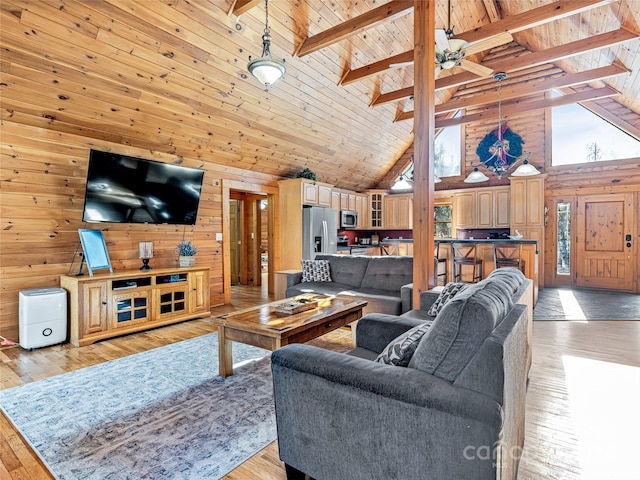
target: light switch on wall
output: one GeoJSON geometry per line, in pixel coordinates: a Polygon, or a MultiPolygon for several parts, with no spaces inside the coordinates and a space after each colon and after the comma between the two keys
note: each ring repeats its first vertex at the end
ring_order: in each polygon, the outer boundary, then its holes
{"type": "Polygon", "coordinates": [[[216,241],[222,241],[223,237],[221,232],[220,234],[219,232],[215,234],[215,237],[216,241]]]}

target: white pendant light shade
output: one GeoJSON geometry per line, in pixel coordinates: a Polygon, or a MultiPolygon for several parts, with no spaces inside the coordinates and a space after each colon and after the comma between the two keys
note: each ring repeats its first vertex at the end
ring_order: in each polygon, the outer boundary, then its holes
{"type": "Polygon", "coordinates": [[[467,183],[479,183],[490,180],[489,179],[489,177],[488,177],[476,167],[475,167],[473,171],[465,178],[464,182],[467,183]]]}
{"type": "Polygon", "coordinates": [[[247,68],[252,75],[268,88],[282,78],[286,72],[284,64],[274,60],[270,57],[262,57],[250,61],[247,68]]]}
{"type": "Polygon", "coordinates": [[[413,187],[413,182],[411,182],[403,175],[400,176],[400,177],[391,187],[392,190],[405,190],[412,189],[413,187]]]}
{"type": "Polygon", "coordinates": [[[270,32],[268,21],[268,0],[265,0],[265,13],[266,17],[264,34],[262,35],[263,47],[262,56],[252,60],[250,56],[247,68],[252,75],[265,86],[267,90],[272,85],[282,78],[286,72],[284,61],[278,61],[273,59],[270,52],[270,45],[271,41],[270,32]]]}
{"type": "Polygon", "coordinates": [[[515,171],[510,175],[515,176],[533,176],[542,173],[534,166],[529,163],[528,159],[524,159],[523,164],[517,167],[515,171]]]}

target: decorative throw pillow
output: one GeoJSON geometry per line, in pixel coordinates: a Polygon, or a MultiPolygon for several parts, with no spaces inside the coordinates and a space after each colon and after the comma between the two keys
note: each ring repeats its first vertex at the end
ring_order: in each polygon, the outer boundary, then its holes
{"type": "Polygon", "coordinates": [[[460,292],[466,288],[467,284],[459,282],[450,282],[446,284],[436,300],[429,309],[427,313],[430,316],[437,316],[440,311],[447,302],[460,292]]]}
{"type": "Polygon", "coordinates": [[[432,322],[428,322],[417,326],[400,335],[389,343],[376,359],[376,362],[397,366],[406,367],[411,359],[421,339],[431,326],[432,322]]]}
{"type": "Polygon", "coordinates": [[[330,273],[329,261],[325,260],[302,260],[302,282],[331,282],[332,280],[330,273]]]}

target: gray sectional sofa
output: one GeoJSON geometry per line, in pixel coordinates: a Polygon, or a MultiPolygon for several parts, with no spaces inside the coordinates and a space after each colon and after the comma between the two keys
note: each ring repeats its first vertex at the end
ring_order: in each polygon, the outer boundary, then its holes
{"type": "MultiPolygon", "coordinates": [[[[532,345],[533,325],[533,315],[534,297],[533,282],[527,279],[519,270],[511,268],[502,268],[493,271],[489,276],[494,279],[501,278],[510,282],[515,290],[511,294],[511,298],[514,304],[521,304],[525,306],[527,310],[527,341],[530,347],[532,345]]],[[[401,315],[403,318],[407,318],[421,320],[433,320],[435,317],[428,315],[428,311],[437,299],[442,288],[442,286],[433,290],[425,291],[420,293],[420,304],[418,309],[411,308],[401,315]]],[[[532,359],[532,351],[529,347],[527,362],[527,372],[530,368],[532,359]]],[[[402,288],[408,291],[412,291],[414,285],[407,285],[402,288]]],[[[412,299],[412,295],[408,296],[412,299]]]]}
{"type": "Polygon", "coordinates": [[[408,311],[411,305],[411,288],[402,287],[412,283],[413,275],[413,258],[409,256],[360,256],[320,254],[314,259],[329,261],[332,282],[302,282],[302,273],[288,274],[286,296],[289,297],[310,292],[330,295],[347,296],[362,300],[366,300],[369,304],[363,309],[364,314],[375,312],[387,314],[398,315],[408,311]]]}
{"type": "Polygon", "coordinates": [[[367,315],[358,322],[355,349],[346,354],[329,351],[304,344],[289,345],[274,351],[271,357],[280,458],[286,463],[288,479],[305,478],[305,474],[317,479],[347,480],[394,479],[515,479],[524,442],[524,421],[528,354],[530,348],[527,338],[528,306],[514,303],[514,295],[531,282],[518,273],[493,273],[485,280],[469,286],[446,303],[434,319],[419,318],[414,315],[395,316],[375,314],[367,315]],[[427,332],[416,338],[405,367],[375,361],[400,345],[399,335],[415,334],[417,328],[427,332]]]}

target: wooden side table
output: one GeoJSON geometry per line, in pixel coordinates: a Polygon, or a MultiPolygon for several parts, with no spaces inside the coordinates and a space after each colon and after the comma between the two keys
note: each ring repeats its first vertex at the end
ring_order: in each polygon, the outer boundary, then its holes
{"type": "Polygon", "coordinates": [[[280,300],[286,298],[287,281],[288,275],[298,273],[299,273],[303,270],[297,270],[292,269],[288,270],[274,271],[274,294],[276,300],[280,300]]]}

